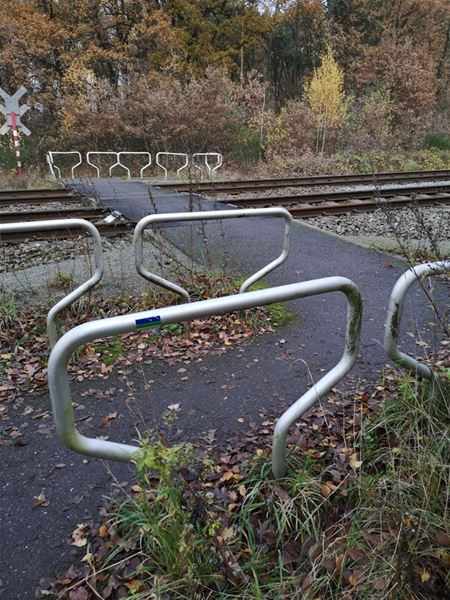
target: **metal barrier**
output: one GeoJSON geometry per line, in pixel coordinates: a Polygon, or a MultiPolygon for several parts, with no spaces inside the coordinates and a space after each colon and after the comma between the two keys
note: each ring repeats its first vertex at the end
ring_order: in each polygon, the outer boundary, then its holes
{"type": "Polygon", "coordinates": [[[111,175],[112,169],[117,166],[121,167],[127,171],[127,178],[131,180],[131,172],[129,168],[124,165],[121,161],[121,156],[126,155],[143,155],[148,157],[148,162],[140,170],[140,178],[143,178],[143,174],[144,170],[151,166],[152,162],[151,155],[149,152],[131,151],[121,151],[117,153],[117,162],[112,165],[109,170],[109,174],[111,175]]]}
{"type": "Polygon", "coordinates": [[[84,229],[91,237],[93,241],[94,263],[95,269],[93,274],[87,281],[83,283],[55,304],[48,313],[47,318],[47,333],[49,338],[50,348],[54,346],[57,340],[57,336],[56,317],[61,311],[69,306],[97,284],[102,279],[104,267],[100,234],[93,224],[83,219],[75,219],[67,219],[27,222],[20,222],[8,224],[0,224],[0,236],[5,233],[28,232],[47,230],[72,229],[77,228],[84,229]]]}
{"type": "Polygon", "coordinates": [[[61,172],[59,167],[54,164],[53,155],[70,155],[74,154],[78,156],[79,162],[74,165],[71,169],[71,175],[74,179],[74,170],[82,164],[82,157],[80,152],[76,151],[47,151],[46,156],[47,162],[52,176],[56,179],[61,179],[61,172]],[[55,170],[59,171],[58,172],[58,178],[55,174],[55,170]]]}
{"type": "Polygon", "coordinates": [[[48,377],[50,394],[57,433],[69,448],[79,453],[99,458],[123,461],[130,461],[138,450],[138,446],[87,437],[77,432],[71,397],[68,364],[73,353],[81,346],[99,339],[134,332],[145,328],[189,321],[195,319],[247,309],[336,291],[344,292],[348,300],[347,323],[344,354],[338,364],[311,389],[302,396],[278,421],[273,440],[272,461],[274,477],[282,477],[285,473],[286,437],[289,426],[334,386],[352,367],[356,359],[362,312],[361,298],[358,288],[351,280],[339,276],[321,279],[201,301],[102,319],[78,325],[60,338],[52,350],[48,364],[48,377]]]}
{"type": "Polygon", "coordinates": [[[216,170],[222,166],[223,162],[223,154],[216,152],[208,152],[204,153],[194,153],[192,156],[192,163],[194,167],[202,173],[202,168],[195,164],[195,158],[202,156],[204,157],[205,166],[207,170],[209,177],[213,177],[216,170]],[[217,164],[213,167],[209,164],[208,157],[215,157],[217,164]]]}
{"type": "Polygon", "coordinates": [[[245,280],[240,289],[240,293],[247,292],[251,285],[272,271],[286,260],[289,254],[292,217],[288,211],[280,206],[258,209],[240,209],[215,211],[156,214],[147,216],[140,220],[135,227],[134,235],[135,261],[137,272],[145,279],[179,295],[190,303],[189,293],[183,287],[150,272],[143,265],[143,232],[148,227],[166,223],[194,221],[218,220],[235,218],[256,217],[282,217],[285,221],[285,227],[283,249],[279,257],[245,280]]]}
{"type": "Polygon", "coordinates": [[[272,471],[276,479],[286,475],[286,440],[289,429],[307,411],[331,390],[351,369],[356,361],[360,335],[362,315],[362,301],[360,292],[356,284],[349,279],[342,277],[330,277],[311,281],[304,284],[308,289],[300,297],[304,297],[339,291],[345,294],[348,302],[344,352],[339,362],[292,405],[278,420],[274,430],[272,445],[272,471]]]}
{"type": "MultiPolygon", "coordinates": [[[[144,151],[122,151],[118,152],[112,151],[90,151],[86,153],[86,163],[95,169],[98,177],[100,178],[100,167],[89,160],[94,155],[107,155],[114,156],[116,161],[109,167],[108,172],[109,176],[112,176],[112,170],[118,166],[122,167],[127,173],[128,180],[131,176],[130,168],[125,165],[121,162],[121,157],[125,155],[139,155],[148,156],[148,162],[140,170],[140,178],[143,178],[144,171],[151,166],[152,162],[151,153],[144,151]]],[[[202,172],[202,168],[195,163],[195,157],[204,157],[205,166],[209,177],[213,177],[215,173],[223,164],[223,154],[216,152],[208,152],[204,153],[194,153],[192,156],[192,163],[194,168],[202,172]],[[212,166],[209,162],[209,157],[215,157],[217,165],[212,166]]],[[[65,155],[76,154],[80,160],[71,168],[71,175],[74,179],[74,170],[82,164],[83,160],[80,152],[76,151],[47,151],[46,158],[52,177],[61,179],[61,169],[54,164],[53,155],[65,155]],[[58,177],[54,172],[58,171],[58,177]]],[[[158,152],[155,158],[155,162],[164,172],[164,178],[168,179],[168,169],[158,160],[163,156],[177,156],[184,157],[184,163],[177,169],[176,173],[179,178],[180,172],[188,167],[189,161],[189,157],[187,153],[169,152],[158,152]]]]}
{"type": "Polygon", "coordinates": [[[392,291],[389,304],[385,327],[384,347],[388,355],[395,363],[412,371],[420,376],[433,382],[435,377],[431,368],[399,350],[398,345],[398,338],[403,307],[406,294],[413,283],[425,278],[445,273],[450,271],[450,260],[431,263],[422,264],[408,270],[399,278],[392,291]]]}
{"type": "MultiPolygon", "coordinates": [[[[117,158],[118,152],[108,151],[91,151],[86,153],[86,160],[87,164],[88,164],[95,169],[97,173],[97,177],[100,178],[100,171],[99,167],[91,162],[90,159],[91,155],[111,155],[115,156],[117,161],[117,158]]],[[[116,162],[113,166],[109,168],[109,174],[111,177],[111,169],[118,164],[116,162]]]]}
{"type": "Polygon", "coordinates": [[[159,162],[160,156],[180,156],[185,157],[185,161],[183,165],[176,171],[177,175],[179,178],[179,173],[188,166],[189,161],[189,157],[186,153],[166,152],[158,152],[155,157],[155,161],[158,166],[164,170],[164,178],[167,179],[168,175],[168,169],[159,162]]]}

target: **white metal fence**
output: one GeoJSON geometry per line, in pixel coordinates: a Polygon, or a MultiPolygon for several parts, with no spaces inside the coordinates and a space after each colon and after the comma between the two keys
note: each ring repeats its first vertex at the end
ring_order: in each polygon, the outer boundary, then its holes
{"type": "MultiPolygon", "coordinates": [[[[113,177],[113,170],[123,169],[128,179],[132,179],[132,168],[124,163],[126,157],[144,157],[146,162],[135,170],[135,177],[144,178],[144,173],[153,165],[151,153],[147,152],[129,151],[88,151],[85,156],[85,162],[80,151],[47,151],[46,159],[51,175],[55,179],[61,179],[63,167],[55,163],[59,157],[76,157],[76,161],[65,168],[72,178],[76,177],[74,171],[84,164],[94,171],[96,177],[106,176],[113,177]],[[102,169],[95,157],[111,157],[110,164],[102,169]]],[[[154,163],[162,172],[164,179],[168,179],[170,169],[175,171],[177,177],[181,177],[182,172],[190,167],[202,177],[205,175],[210,178],[214,177],[223,163],[223,154],[216,152],[195,153],[190,156],[186,153],[161,151],[156,153],[154,163]],[[180,163],[173,168],[169,169],[169,161],[174,162],[173,158],[180,163]]]]}

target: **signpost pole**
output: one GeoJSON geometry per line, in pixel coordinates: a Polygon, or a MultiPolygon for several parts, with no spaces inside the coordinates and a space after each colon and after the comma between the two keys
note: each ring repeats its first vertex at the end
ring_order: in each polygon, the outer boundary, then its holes
{"type": "Polygon", "coordinates": [[[13,110],[10,114],[11,121],[11,125],[14,144],[14,148],[17,165],[17,172],[19,177],[23,177],[23,170],[20,151],[20,139],[18,134],[15,111],[14,113],[13,110]]]}
{"type": "Polygon", "coordinates": [[[19,131],[24,135],[29,136],[31,132],[21,120],[22,116],[31,108],[25,104],[19,105],[19,101],[27,91],[22,85],[12,96],[8,95],[0,86],[0,96],[3,100],[4,104],[0,104],[0,113],[4,115],[6,122],[0,128],[0,135],[6,135],[11,128],[13,138],[15,155],[17,166],[17,172],[19,177],[23,177],[23,170],[21,158],[19,131]]]}

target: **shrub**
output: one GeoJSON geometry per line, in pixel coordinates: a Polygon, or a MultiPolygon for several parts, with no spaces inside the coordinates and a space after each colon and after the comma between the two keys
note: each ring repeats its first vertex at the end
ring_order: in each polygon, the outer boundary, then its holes
{"type": "Polygon", "coordinates": [[[424,144],[425,148],[436,148],[442,150],[450,150],[450,135],[442,133],[435,132],[429,133],[425,136],[424,144]]]}
{"type": "Polygon", "coordinates": [[[314,147],[315,139],[315,125],[307,105],[303,102],[296,100],[291,100],[287,104],[280,112],[278,116],[271,115],[269,121],[267,132],[267,141],[268,155],[272,157],[274,156],[293,153],[297,155],[310,151],[314,147]]]}
{"type": "Polygon", "coordinates": [[[358,150],[368,151],[373,150],[386,150],[394,145],[393,118],[393,101],[390,92],[382,87],[364,96],[354,103],[350,116],[348,129],[346,131],[346,145],[357,151],[358,150]]]}

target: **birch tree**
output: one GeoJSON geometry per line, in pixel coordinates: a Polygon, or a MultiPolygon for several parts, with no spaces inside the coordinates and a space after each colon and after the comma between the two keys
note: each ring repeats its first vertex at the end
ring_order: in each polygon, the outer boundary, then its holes
{"type": "Polygon", "coordinates": [[[316,151],[323,154],[326,139],[329,131],[344,122],[346,118],[348,105],[344,90],[344,74],[336,62],[333,55],[332,49],[328,47],[326,53],[321,56],[321,66],[315,69],[311,79],[305,87],[305,96],[317,129],[316,140],[316,151]]]}

